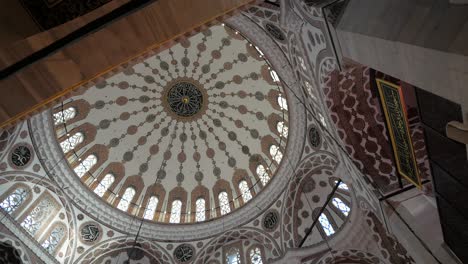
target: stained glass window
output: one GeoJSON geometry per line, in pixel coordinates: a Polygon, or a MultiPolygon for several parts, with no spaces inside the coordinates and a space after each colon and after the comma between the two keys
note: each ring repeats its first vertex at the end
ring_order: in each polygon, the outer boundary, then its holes
{"type": "Polygon", "coordinates": [[[172,203],[171,213],[169,222],[172,223],[180,223],[181,218],[182,202],[179,200],[174,200],[172,203]]]}
{"type": "Polygon", "coordinates": [[[52,201],[48,198],[43,198],[37,205],[22,222],[21,225],[24,228],[32,235],[34,235],[39,229],[43,223],[48,217],[52,212],[54,207],[52,201]]]}
{"type": "Polygon", "coordinates": [[[85,160],[81,161],[81,163],[77,165],[77,166],[74,170],[77,175],[77,176],[81,178],[83,176],[97,163],[97,157],[94,155],[89,155],[85,160]]]}
{"type": "Polygon", "coordinates": [[[76,110],[74,107],[70,107],[66,109],[65,109],[62,111],[58,112],[53,115],[54,123],[56,125],[63,123],[75,117],[76,115],[76,110]]]}
{"type": "Polygon", "coordinates": [[[157,197],[153,196],[149,199],[147,206],[146,206],[144,215],[144,219],[147,219],[152,220],[154,216],[157,206],[159,201],[157,197]]]}
{"type": "Polygon", "coordinates": [[[63,225],[59,225],[54,228],[51,232],[48,238],[42,243],[42,247],[46,249],[50,254],[53,254],[60,242],[63,238],[65,234],[65,228],[63,225]]]}
{"type": "Polygon", "coordinates": [[[350,209],[340,198],[336,198],[336,197],[332,199],[332,204],[337,208],[346,216],[348,216],[350,211],[350,209]]]}
{"type": "Polygon", "coordinates": [[[283,121],[277,123],[277,130],[280,134],[281,136],[286,138],[288,135],[288,128],[284,123],[283,121]]]}
{"type": "Polygon", "coordinates": [[[205,199],[201,198],[200,198],[196,200],[196,216],[195,218],[196,222],[206,221],[205,220],[205,199]]]}
{"type": "Polygon", "coordinates": [[[117,207],[119,209],[123,211],[127,211],[130,204],[136,192],[134,188],[130,187],[128,187],[125,191],[117,207]]]}
{"type": "MultiPolygon", "coordinates": [[[[349,191],[349,187],[343,182],[342,181],[338,187],[340,189],[344,190],[349,191]]],[[[338,182],[339,181],[335,181],[335,186],[338,182]]]]}
{"type": "Polygon", "coordinates": [[[233,247],[229,249],[226,254],[226,264],[241,264],[240,250],[236,247],[233,247]]]}
{"type": "Polygon", "coordinates": [[[220,207],[221,215],[224,215],[229,213],[231,209],[230,208],[228,196],[229,195],[225,192],[220,192],[218,196],[219,202],[220,207]]]}
{"type": "Polygon", "coordinates": [[[277,73],[275,72],[277,71],[271,70],[270,71],[270,75],[274,82],[279,82],[280,80],[280,79],[277,73]]]}
{"type": "Polygon", "coordinates": [[[278,105],[280,106],[281,110],[283,110],[287,111],[288,109],[288,107],[286,99],[281,95],[279,95],[278,98],[278,105]]]}
{"type": "Polygon", "coordinates": [[[73,149],[79,144],[83,142],[84,138],[84,137],[83,133],[79,132],[77,132],[73,136],[66,138],[62,143],[61,141],[60,145],[64,153],[68,153],[69,151],[73,149]]]}
{"type": "Polygon", "coordinates": [[[261,257],[261,252],[260,248],[256,247],[256,248],[251,249],[249,254],[250,256],[251,264],[263,264],[262,255],[261,257]]]}
{"type": "Polygon", "coordinates": [[[114,182],[115,178],[112,174],[107,174],[101,181],[95,189],[94,191],[98,196],[102,197],[112,184],[114,182]]]}
{"type": "Polygon", "coordinates": [[[269,181],[270,179],[270,177],[268,173],[263,165],[258,165],[256,169],[256,172],[260,179],[264,187],[269,181]]]}
{"type": "Polygon", "coordinates": [[[270,154],[275,161],[279,164],[281,161],[283,157],[283,155],[278,146],[274,145],[270,146],[270,154]]]}
{"type": "Polygon", "coordinates": [[[327,236],[330,236],[335,233],[335,231],[333,227],[329,221],[328,217],[324,214],[322,213],[319,218],[319,221],[323,229],[323,230],[327,236]]]}
{"type": "Polygon", "coordinates": [[[5,200],[0,203],[0,207],[5,211],[10,214],[14,212],[26,199],[29,195],[28,191],[24,188],[23,187],[19,187],[14,190],[5,200]]]}
{"type": "Polygon", "coordinates": [[[246,181],[244,180],[239,183],[239,189],[241,193],[243,200],[245,203],[249,201],[252,197],[249,187],[246,181]]]}

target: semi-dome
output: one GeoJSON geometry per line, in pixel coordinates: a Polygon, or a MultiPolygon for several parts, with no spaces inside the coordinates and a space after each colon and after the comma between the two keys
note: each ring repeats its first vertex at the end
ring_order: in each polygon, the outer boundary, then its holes
{"type": "Polygon", "coordinates": [[[280,165],[286,147],[288,132],[288,105],[279,77],[265,58],[261,50],[236,31],[223,24],[214,26],[163,51],[150,53],[136,63],[127,65],[121,71],[110,74],[82,92],[65,101],[52,112],[58,141],[71,167],[84,185],[94,192],[96,196],[123,211],[152,221],[175,223],[189,223],[200,222],[226,215],[253,199],[268,183],[280,165]]]}

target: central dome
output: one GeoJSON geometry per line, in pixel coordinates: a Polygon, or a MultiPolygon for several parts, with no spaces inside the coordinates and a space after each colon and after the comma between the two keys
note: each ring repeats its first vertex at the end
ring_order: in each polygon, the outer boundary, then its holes
{"type": "Polygon", "coordinates": [[[241,207],[253,199],[269,182],[279,167],[286,148],[288,129],[288,115],[286,98],[277,74],[270,66],[260,48],[243,37],[239,32],[223,25],[216,25],[175,45],[168,49],[148,52],[132,63],[125,66],[104,77],[84,91],[66,101],[54,110],[53,115],[59,143],[71,167],[87,188],[108,203],[124,212],[152,221],[175,223],[193,223],[221,217],[241,207]]]}

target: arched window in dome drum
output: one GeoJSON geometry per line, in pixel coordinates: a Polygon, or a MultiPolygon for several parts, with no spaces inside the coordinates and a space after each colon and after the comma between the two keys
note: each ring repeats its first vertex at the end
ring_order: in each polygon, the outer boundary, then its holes
{"type": "Polygon", "coordinates": [[[275,145],[271,145],[270,148],[270,154],[273,159],[274,159],[279,165],[283,157],[283,155],[278,146],[275,145]]]}
{"type": "Polygon", "coordinates": [[[54,125],[56,125],[64,123],[73,118],[76,116],[76,110],[74,107],[70,107],[54,114],[53,115],[54,125]]]}
{"type": "Polygon", "coordinates": [[[65,139],[64,141],[60,143],[60,145],[62,149],[65,154],[69,152],[69,151],[73,149],[79,144],[83,142],[84,138],[84,137],[83,133],[79,132],[77,132],[72,136],[65,139]]]}
{"type": "Polygon", "coordinates": [[[179,200],[174,200],[172,203],[170,219],[169,220],[170,223],[180,223],[181,216],[182,202],[179,200]]]}
{"type": "Polygon", "coordinates": [[[119,209],[123,211],[127,211],[130,204],[134,197],[134,196],[136,193],[135,189],[131,187],[128,187],[125,191],[117,207],[119,209]]]}
{"type": "Polygon", "coordinates": [[[262,58],[264,55],[264,54],[256,45],[255,48],[262,58]]]}
{"type": "Polygon", "coordinates": [[[144,219],[152,220],[154,217],[155,212],[159,201],[157,197],[156,196],[152,196],[148,201],[147,205],[145,209],[144,215],[144,219]]]}
{"type": "Polygon", "coordinates": [[[107,174],[101,181],[97,186],[94,191],[98,196],[102,197],[112,184],[114,182],[115,178],[112,174],[107,174]]]}
{"type": "Polygon", "coordinates": [[[287,138],[288,136],[288,128],[283,121],[281,121],[277,123],[277,130],[280,134],[282,137],[287,138]]]}
{"type": "Polygon", "coordinates": [[[334,234],[335,232],[335,231],[328,218],[324,213],[322,213],[319,218],[319,221],[323,230],[327,236],[330,236],[334,234]]]}
{"type": "Polygon", "coordinates": [[[280,94],[277,99],[278,103],[279,107],[280,105],[281,110],[288,111],[288,109],[287,100],[280,94]]]}
{"type": "Polygon", "coordinates": [[[244,203],[247,203],[251,198],[252,200],[252,195],[249,188],[248,183],[244,180],[242,180],[239,184],[239,189],[241,193],[244,203]]]}
{"type": "Polygon", "coordinates": [[[270,75],[274,82],[279,82],[280,80],[280,79],[276,71],[272,70],[270,70],[270,75]]]}
{"type": "Polygon", "coordinates": [[[239,248],[235,247],[231,247],[226,253],[226,264],[241,264],[241,259],[240,252],[239,248]]]}
{"type": "Polygon", "coordinates": [[[340,198],[334,197],[332,200],[332,204],[338,209],[346,216],[348,216],[350,211],[350,207],[345,204],[340,198]]]}
{"type": "Polygon", "coordinates": [[[229,203],[228,194],[225,192],[220,192],[218,196],[220,209],[221,213],[221,215],[224,215],[230,213],[230,207],[229,203]]]}
{"type": "Polygon", "coordinates": [[[33,237],[40,228],[45,220],[52,214],[54,207],[52,200],[47,197],[42,199],[26,217],[21,224],[22,227],[27,230],[33,237]]]}
{"type": "Polygon", "coordinates": [[[205,199],[201,198],[198,198],[196,201],[196,216],[195,218],[196,222],[206,221],[205,220],[205,199]]]}
{"type": "Polygon", "coordinates": [[[51,232],[48,238],[42,243],[42,247],[48,252],[51,254],[55,254],[54,253],[61,241],[65,236],[65,227],[62,225],[58,225],[54,227],[54,228],[51,232]]]}
{"type": "Polygon", "coordinates": [[[263,264],[263,262],[260,248],[256,247],[252,249],[251,249],[249,253],[250,257],[250,260],[251,264],[263,264]]]}
{"type": "Polygon", "coordinates": [[[269,182],[270,178],[269,174],[268,173],[263,165],[258,165],[256,169],[256,172],[259,178],[263,185],[264,186],[269,182]]]}
{"type": "Polygon", "coordinates": [[[79,164],[77,166],[74,170],[78,177],[83,177],[97,162],[97,157],[94,155],[89,155],[88,157],[79,164]]]}
{"type": "Polygon", "coordinates": [[[0,207],[5,211],[10,214],[12,214],[16,209],[22,205],[25,200],[29,197],[29,193],[27,189],[24,187],[18,187],[10,194],[0,203],[0,207]]]}
{"type": "MultiPolygon", "coordinates": [[[[342,181],[338,187],[338,188],[342,190],[349,191],[349,187],[343,182],[342,181]]],[[[337,179],[336,181],[335,179],[335,186],[338,182],[337,179]]]]}

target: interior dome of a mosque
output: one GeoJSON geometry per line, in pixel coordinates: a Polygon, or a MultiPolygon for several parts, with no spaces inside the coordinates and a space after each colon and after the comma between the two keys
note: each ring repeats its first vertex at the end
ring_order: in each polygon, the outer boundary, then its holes
{"type": "Polygon", "coordinates": [[[97,199],[101,199],[124,212],[135,215],[150,221],[172,223],[189,223],[202,222],[229,214],[250,201],[267,186],[279,167],[286,149],[288,133],[288,106],[285,93],[278,75],[266,59],[261,49],[253,44],[239,32],[224,24],[217,24],[160,52],[149,52],[136,62],[125,66],[120,71],[109,74],[87,89],[64,101],[52,110],[57,140],[71,168],[84,186],[94,193],[97,199]]]}

